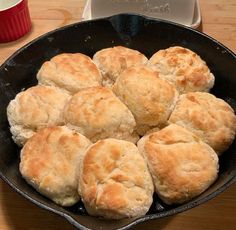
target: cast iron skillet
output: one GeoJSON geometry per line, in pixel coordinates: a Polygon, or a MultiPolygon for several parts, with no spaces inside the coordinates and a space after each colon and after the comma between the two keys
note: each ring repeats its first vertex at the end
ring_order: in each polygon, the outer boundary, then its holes
{"type": "Polygon", "coordinates": [[[200,55],[207,63],[216,78],[215,86],[212,93],[230,103],[233,108],[236,109],[236,58],[235,54],[215,40],[204,34],[186,27],[160,20],[156,20],[138,15],[125,14],[122,14],[110,17],[86,22],[76,23],[50,32],[36,39],[14,53],[0,68],[0,176],[14,189],[28,199],[39,206],[58,214],[64,217],[75,226],[81,229],[127,229],[136,224],[145,221],[175,214],[192,208],[214,197],[231,185],[236,179],[236,140],[220,159],[220,171],[218,180],[204,193],[192,201],[182,205],[176,206],[168,206],[164,204],[155,196],[153,204],[146,216],[136,219],[135,218],[118,221],[106,220],[89,216],[81,203],[69,208],[63,208],[55,204],[38,193],[21,178],[18,168],[19,160],[19,149],[12,140],[6,115],[6,108],[10,100],[14,98],[17,93],[23,89],[37,84],[36,77],[36,73],[43,62],[60,53],[67,52],[81,52],[92,57],[94,53],[100,49],[117,45],[121,45],[136,49],[142,52],[149,57],[158,50],[172,46],[179,45],[191,49],[200,55]]]}

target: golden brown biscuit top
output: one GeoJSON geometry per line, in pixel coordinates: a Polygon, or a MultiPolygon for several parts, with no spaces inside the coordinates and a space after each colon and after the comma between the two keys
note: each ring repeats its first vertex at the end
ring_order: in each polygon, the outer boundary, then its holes
{"type": "Polygon", "coordinates": [[[99,76],[99,73],[96,67],[93,63],[90,57],[81,53],[62,53],[64,54],[60,54],[54,57],[50,60],[61,68],[66,70],[70,73],[72,74],[76,74],[79,72],[84,71],[84,75],[85,73],[86,75],[87,71],[96,76],[99,76]]]}
{"type": "Polygon", "coordinates": [[[47,187],[52,194],[55,189],[55,193],[63,193],[66,191],[60,191],[60,188],[64,188],[65,184],[73,186],[77,188],[78,184],[77,179],[77,168],[82,155],[91,142],[83,136],[72,131],[65,127],[56,126],[42,129],[29,139],[22,149],[21,152],[21,158],[20,169],[23,176],[31,182],[29,183],[39,186],[39,189],[47,190],[47,187]]]}
{"type": "Polygon", "coordinates": [[[174,144],[183,143],[199,142],[202,140],[201,139],[186,129],[180,126],[173,124],[171,124],[165,128],[156,132],[154,132],[148,135],[148,142],[163,145],[170,145],[174,144]]]}
{"type": "Polygon", "coordinates": [[[115,46],[117,47],[103,49],[99,51],[94,55],[93,59],[104,76],[112,80],[114,84],[116,79],[119,75],[121,73],[127,68],[134,65],[146,64],[147,60],[147,58],[141,53],[139,51],[120,46],[115,46]]]}
{"type": "Polygon", "coordinates": [[[62,113],[65,105],[69,98],[69,95],[63,92],[56,88],[47,86],[43,86],[37,85],[17,94],[16,98],[10,104],[9,110],[9,114],[10,118],[9,118],[11,125],[22,125],[27,128],[36,129],[50,125],[50,124],[55,125],[62,125],[62,113]]]}
{"type": "Polygon", "coordinates": [[[79,127],[84,133],[84,134],[90,138],[97,135],[101,132],[116,131],[126,131],[130,129],[133,129],[136,123],[133,116],[126,106],[120,101],[110,89],[103,87],[93,87],[82,90],[73,96],[66,107],[64,115],[66,123],[70,125],[79,127]]]}
{"type": "Polygon", "coordinates": [[[40,83],[48,85],[53,85],[66,90],[72,93],[76,93],[81,89],[93,86],[97,86],[101,85],[101,77],[100,73],[98,69],[91,59],[91,58],[83,54],[79,53],[64,53],[56,56],[51,59],[51,60],[44,63],[38,73],[37,77],[40,83]]]}
{"type": "Polygon", "coordinates": [[[142,65],[128,68],[119,76],[114,85],[113,88],[114,93],[125,103],[132,112],[136,120],[137,124],[158,125],[166,122],[168,118],[171,111],[170,110],[177,99],[178,94],[175,88],[172,84],[165,80],[158,77],[158,73],[152,70],[146,66],[142,65]]]}
{"type": "Polygon", "coordinates": [[[193,91],[208,91],[213,86],[214,82],[214,77],[211,73],[205,62],[197,54],[190,50],[182,47],[174,46],[176,47],[171,47],[167,49],[156,52],[150,59],[148,65],[155,70],[159,72],[161,77],[163,77],[172,82],[176,85],[177,89],[182,93],[193,91]]]}
{"type": "Polygon", "coordinates": [[[221,152],[226,150],[233,140],[235,135],[236,127],[236,117],[233,110],[224,100],[217,98],[213,95],[208,93],[198,92],[181,95],[179,99],[173,112],[170,117],[169,122],[177,124],[183,126],[197,135],[205,142],[209,144],[217,153],[221,153],[221,152]]]}
{"type": "Polygon", "coordinates": [[[164,200],[167,204],[181,203],[198,195],[202,192],[216,179],[218,170],[218,157],[212,148],[203,142],[196,136],[182,127],[173,124],[161,130],[144,137],[146,140],[141,140],[138,144],[148,163],[151,174],[153,177],[157,192],[164,200]],[[143,146],[141,146],[141,142],[143,142],[143,146]]]}
{"type": "Polygon", "coordinates": [[[101,140],[91,146],[86,153],[83,161],[80,176],[80,193],[84,202],[93,206],[94,209],[107,210],[112,212],[125,214],[123,210],[127,209],[128,210],[138,208],[140,202],[146,205],[152,200],[153,186],[150,175],[148,171],[146,163],[140,154],[136,146],[132,143],[125,141],[110,138],[110,139],[101,140]]]}

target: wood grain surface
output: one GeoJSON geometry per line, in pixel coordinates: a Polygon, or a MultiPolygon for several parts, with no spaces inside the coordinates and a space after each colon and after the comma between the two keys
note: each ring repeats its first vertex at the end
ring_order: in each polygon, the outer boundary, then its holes
{"type": "MultiPolygon", "coordinates": [[[[175,216],[161,219],[138,225],[134,229],[148,229],[189,230],[200,230],[204,229],[211,230],[219,230],[223,229],[232,230],[236,230],[236,220],[235,216],[236,210],[236,183],[219,196],[208,202],[195,208],[175,216]]],[[[56,229],[60,230],[75,229],[66,220],[49,212],[39,208],[15,192],[0,179],[0,230],[13,230],[11,229],[23,230],[56,229]]],[[[80,0],[50,0],[45,1],[39,0],[28,0],[33,27],[30,33],[18,40],[10,43],[0,44],[0,64],[4,62],[11,54],[19,48],[33,39],[49,31],[67,24],[73,23],[81,20],[82,11],[84,6],[84,1],[80,0]]],[[[218,40],[236,53],[236,0],[200,0],[202,15],[202,31],[218,40]]]]}

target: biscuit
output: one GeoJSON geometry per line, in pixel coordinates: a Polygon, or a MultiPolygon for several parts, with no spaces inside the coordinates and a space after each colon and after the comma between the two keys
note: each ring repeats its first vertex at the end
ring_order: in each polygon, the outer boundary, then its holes
{"type": "Polygon", "coordinates": [[[209,92],[212,87],[213,87],[214,83],[214,75],[210,71],[205,62],[195,53],[188,49],[179,46],[175,46],[164,50],[160,50],[153,55],[149,60],[148,65],[153,69],[159,72],[160,76],[161,77],[173,83],[181,94],[188,92],[200,91],[209,92]]]}
{"type": "Polygon", "coordinates": [[[63,125],[63,110],[66,103],[69,99],[69,95],[54,87],[44,86],[38,86],[40,85],[29,88],[24,91],[17,94],[14,100],[10,101],[10,102],[7,108],[7,114],[8,120],[10,124],[10,130],[13,136],[12,136],[15,143],[21,146],[39,129],[45,127],[55,125],[63,125]]]}
{"type": "Polygon", "coordinates": [[[85,151],[91,143],[87,138],[80,134],[76,133],[65,127],[54,126],[52,127],[42,129],[29,139],[22,149],[21,154],[20,171],[25,180],[39,192],[61,206],[69,206],[73,205],[79,201],[80,197],[78,193],[78,169],[80,165],[80,162],[85,151]]]}
{"type": "Polygon", "coordinates": [[[154,184],[156,193],[165,203],[170,205],[175,204],[180,204],[188,201],[199,195],[203,192],[216,180],[219,166],[218,163],[218,156],[210,146],[205,143],[199,138],[187,130],[180,126],[173,124],[157,132],[152,133],[149,135],[145,136],[139,140],[138,145],[139,150],[143,155],[147,162],[154,184]]]}
{"type": "Polygon", "coordinates": [[[119,219],[129,217],[138,217],[146,214],[152,203],[153,187],[153,183],[145,161],[134,144],[130,142],[110,138],[110,139],[101,140],[90,146],[85,154],[81,164],[79,175],[79,193],[86,209],[90,215],[103,217],[113,219],[119,219]]]}
{"type": "Polygon", "coordinates": [[[136,50],[120,46],[115,46],[117,47],[103,49],[94,54],[93,60],[100,70],[102,74],[103,78],[103,85],[109,87],[111,87],[114,83],[119,75],[127,68],[135,65],[146,64],[148,60],[143,54],[136,50]]]}
{"type": "Polygon", "coordinates": [[[76,130],[80,133],[84,135],[94,142],[100,139],[111,137],[121,139],[129,140],[133,142],[137,142],[139,136],[133,133],[136,123],[134,118],[132,114],[129,110],[114,94],[110,89],[103,87],[93,87],[82,90],[73,95],[69,102],[65,108],[64,116],[66,125],[71,128],[76,130]]]}
{"type": "Polygon", "coordinates": [[[133,114],[135,118],[137,125],[137,131],[140,135],[144,135],[149,129],[156,127],[161,127],[166,124],[167,121],[178,97],[178,93],[174,86],[169,82],[158,77],[158,73],[152,70],[145,66],[141,65],[142,66],[137,66],[128,68],[118,77],[112,89],[117,96],[124,102],[133,114]]]}
{"type": "Polygon", "coordinates": [[[190,93],[181,95],[178,101],[174,110],[169,119],[169,123],[174,123],[184,127],[198,136],[205,142],[213,148],[217,153],[219,155],[225,151],[230,146],[234,139],[236,130],[236,117],[232,108],[226,102],[221,99],[217,98],[213,95],[208,93],[200,92],[194,92],[190,93]]]}
{"type": "Polygon", "coordinates": [[[69,92],[73,94],[84,88],[101,85],[102,77],[98,69],[91,59],[87,56],[83,54],[79,53],[64,53],[53,57],[50,61],[46,61],[42,66],[38,72],[37,77],[39,84],[53,86],[58,87],[69,92]]]}

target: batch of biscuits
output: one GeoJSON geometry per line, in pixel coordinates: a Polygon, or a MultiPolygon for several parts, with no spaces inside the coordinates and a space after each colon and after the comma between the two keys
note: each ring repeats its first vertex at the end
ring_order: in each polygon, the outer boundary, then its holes
{"type": "Polygon", "coordinates": [[[233,110],[227,102],[209,93],[214,84],[215,78],[207,66],[204,60],[191,50],[177,46],[157,51],[150,59],[138,51],[120,46],[102,49],[94,54],[93,59],[81,53],[66,53],[60,54],[43,63],[37,74],[38,85],[32,87],[18,93],[8,106],[7,113],[13,139],[21,148],[19,170],[24,179],[40,193],[61,206],[72,206],[81,199],[89,215],[113,219],[142,216],[147,213],[153,201],[154,191],[166,205],[185,203],[198,196],[214,183],[217,178],[219,167],[218,157],[228,149],[234,139],[236,130],[236,117],[233,110]]]}

